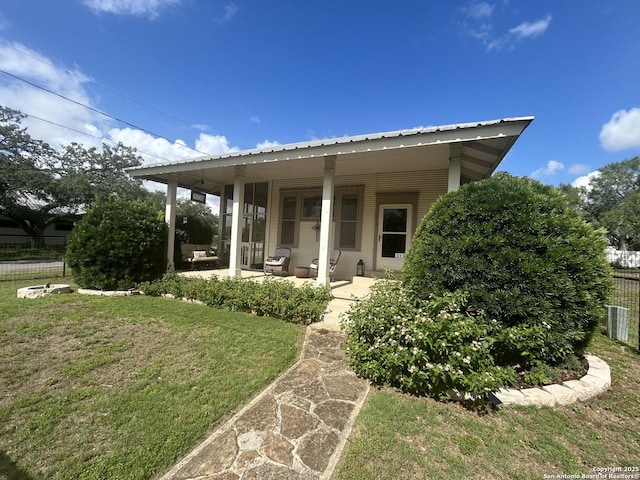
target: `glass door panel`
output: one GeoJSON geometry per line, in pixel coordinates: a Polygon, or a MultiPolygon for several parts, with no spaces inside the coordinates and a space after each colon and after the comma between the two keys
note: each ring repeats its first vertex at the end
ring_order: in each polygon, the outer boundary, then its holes
{"type": "Polygon", "coordinates": [[[402,270],[404,258],[410,240],[411,232],[411,212],[412,206],[409,204],[401,205],[380,205],[378,216],[378,237],[377,260],[376,265],[378,270],[386,268],[398,271],[402,270]]]}

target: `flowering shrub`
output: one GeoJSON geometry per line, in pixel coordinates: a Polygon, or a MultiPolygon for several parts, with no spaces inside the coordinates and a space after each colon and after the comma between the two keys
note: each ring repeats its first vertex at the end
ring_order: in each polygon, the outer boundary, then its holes
{"type": "Polygon", "coordinates": [[[278,279],[267,278],[262,282],[245,279],[227,278],[221,279],[214,277],[208,280],[196,278],[189,278],[173,273],[167,273],[159,281],[142,283],[139,287],[144,294],[157,296],[165,294],[173,295],[174,297],[200,301],[209,306],[219,308],[256,314],[260,316],[269,316],[293,323],[309,324],[321,320],[332,296],[329,287],[318,288],[309,283],[297,288],[292,282],[278,279]]]}
{"type": "Polygon", "coordinates": [[[459,292],[417,301],[410,297],[400,281],[387,279],[376,282],[367,298],[354,304],[343,319],[342,326],[347,334],[345,345],[352,366],[357,374],[377,384],[394,386],[412,394],[432,396],[441,399],[453,398],[468,392],[477,398],[484,398],[493,391],[515,380],[514,368],[497,365],[493,355],[502,326],[495,320],[491,320],[483,312],[467,307],[466,296],[459,292]]]}

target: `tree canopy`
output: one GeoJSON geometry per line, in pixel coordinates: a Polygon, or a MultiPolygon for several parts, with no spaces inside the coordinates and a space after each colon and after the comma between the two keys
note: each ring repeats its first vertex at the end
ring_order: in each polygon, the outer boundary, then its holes
{"type": "Polygon", "coordinates": [[[574,208],[587,220],[598,226],[605,228],[609,244],[619,249],[633,249],[640,250],[640,156],[622,161],[611,163],[599,169],[598,174],[592,177],[587,187],[574,187],[570,185],[561,185],[560,188],[574,208]]]}
{"type": "Polygon", "coordinates": [[[149,194],[143,187],[141,181],[133,179],[126,174],[124,168],[140,165],[142,160],[134,148],[119,144],[113,147],[103,143],[101,150],[95,147],[87,148],[77,142],[66,146],[61,151],[56,151],[44,141],[32,138],[21,123],[26,116],[20,112],[0,105],[0,214],[17,221],[25,232],[34,238],[41,238],[47,226],[61,219],[75,220],[78,214],[84,212],[98,197],[128,199],[145,198],[149,194]]]}

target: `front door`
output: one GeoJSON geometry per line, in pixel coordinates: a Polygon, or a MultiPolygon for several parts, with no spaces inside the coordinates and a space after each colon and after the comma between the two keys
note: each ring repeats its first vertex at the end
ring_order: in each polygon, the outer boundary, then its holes
{"type": "Polygon", "coordinates": [[[412,215],[412,204],[384,204],[379,206],[378,220],[377,255],[376,270],[382,270],[386,268],[397,271],[401,271],[403,265],[404,257],[410,242],[412,227],[411,223],[412,215]]]}

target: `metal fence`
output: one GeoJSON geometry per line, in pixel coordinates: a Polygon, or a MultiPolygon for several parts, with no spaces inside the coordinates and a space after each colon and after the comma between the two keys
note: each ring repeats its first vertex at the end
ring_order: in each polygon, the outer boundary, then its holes
{"type": "Polygon", "coordinates": [[[1,234],[0,239],[0,281],[60,277],[66,276],[66,265],[63,258],[66,247],[66,236],[48,236],[33,238],[27,235],[17,235],[1,234]]]}
{"type": "Polygon", "coordinates": [[[640,349],[640,323],[639,319],[640,311],[640,269],[616,269],[614,273],[614,280],[615,288],[607,308],[606,329],[609,336],[634,347],[640,349]]]}

